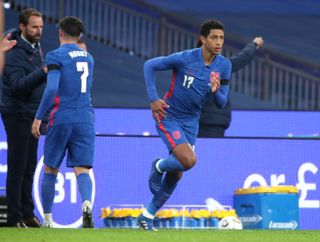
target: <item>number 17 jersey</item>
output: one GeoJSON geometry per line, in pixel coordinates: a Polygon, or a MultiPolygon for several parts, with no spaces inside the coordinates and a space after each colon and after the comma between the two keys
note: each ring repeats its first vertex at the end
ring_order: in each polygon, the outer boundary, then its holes
{"type": "Polygon", "coordinates": [[[94,61],[92,56],[86,51],[81,49],[75,44],[65,44],[48,53],[46,57],[46,63],[48,67],[52,66],[60,72],[60,79],[58,89],[53,101],[49,116],[49,125],[80,123],[89,123],[93,122],[93,110],[91,100],[91,91],[93,76],[93,71],[94,61]]]}

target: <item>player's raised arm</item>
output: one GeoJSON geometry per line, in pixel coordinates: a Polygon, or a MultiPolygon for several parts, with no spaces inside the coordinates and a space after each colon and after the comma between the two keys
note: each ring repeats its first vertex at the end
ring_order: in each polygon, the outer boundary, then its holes
{"type": "Polygon", "coordinates": [[[217,102],[220,106],[222,109],[227,104],[229,92],[229,84],[231,77],[231,64],[229,60],[227,60],[225,71],[222,74],[221,72],[220,81],[220,85],[218,89],[215,93],[215,97],[217,102]]]}

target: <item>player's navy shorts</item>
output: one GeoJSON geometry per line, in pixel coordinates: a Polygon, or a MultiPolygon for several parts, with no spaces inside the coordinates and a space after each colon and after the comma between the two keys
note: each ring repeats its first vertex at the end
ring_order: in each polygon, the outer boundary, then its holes
{"type": "Polygon", "coordinates": [[[192,146],[196,145],[195,144],[196,138],[197,136],[199,123],[198,119],[194,120],[177,120],[170,118],[165,118],[158,121],[156,123],[156,127],[159,134],[162,139],[165,143],[170,153],[177,145],[184,143],[188,143],[192,146]]]}
{"type": "Polygon", "coordinates": [[[89,123],[77,123],[75,124],[63,124],[49,127],[48,133],[47,133],[45,138],[44,155],[44,163],[48,166],[54,168],[59,168],[67,150],[67,167],[86,167],[91,168],[93,163],[94,148],[95,142],[95,133],[93,124],[89,123]]]}

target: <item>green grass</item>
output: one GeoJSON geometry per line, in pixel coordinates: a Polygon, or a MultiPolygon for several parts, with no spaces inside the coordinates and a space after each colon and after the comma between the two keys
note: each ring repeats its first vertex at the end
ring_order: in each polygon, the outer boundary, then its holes
{"type": "Polygon", "coordinates": [[[282,231],[260,230],[244,230],[240,231],[214,230],[162,230],[158,232],[150,232],[139,230],[115,229],[38,229],[26,229],[4,228],[0,228],[0,241],[3,242],[83,242],[147,242],[188,242],[190,241],[201,242],[258,242],[262,241],[269,242],[320,242],[320,231],[282,231]]]}

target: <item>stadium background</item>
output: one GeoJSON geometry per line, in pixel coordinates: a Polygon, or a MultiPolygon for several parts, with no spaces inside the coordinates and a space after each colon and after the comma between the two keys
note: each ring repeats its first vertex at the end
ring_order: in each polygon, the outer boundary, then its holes
{"type": "MultiPolygon", "coordinates": [[[[177,191],[170,200],[168,204],[204,204],[205,198],[212,197],[226,205],[232,205],[232,198],[235,188],[243,187],[247,178],[253,174],[258,174],[267,185],[275,185],[278,177],[279,182],[289,185],[298,185],[300,192],[301,229],[320,229],[319,154],[320,88],[319,71],[319,32],[315,31],[320,23],[320,2],[311,0],[259,1],[249,0],[244,3],[234,0],[222,1],[176,1],[173,6],[170,1],[132,1],[128,0],[114,1],[91,1],[69,0],[64,11],[74,11],[85,22],[87,29],[85,40],[96,61],[96,73],[93,99],[95,107],[108,107],[112,109],[96,109],[97,134],[94,177],[95,183],[95,202],[94,215],[98,226],[102,227],[102,221],[98,219],[102,207],[124,203],[142,204],[149,200],[150,194],[146,185],[151,160],[156,156],[166,156],[166,151],[159,138],[153,137],[156,133],[148,110],[142,109],[113,109],[118,107],[125,108],[148,107],[142,73],[144,59],[156,54],[146,51],[143,45],[130,49],[130,37],[128,43],[124,43],[125,36],[109,37],[105,39],[99,35],[99,30],[94,23],[99,17],[96,11],[100,5],[111,6],[114,12],[113,20],[121,18],[118,9],[126,9],[157,18],[165,17],[170,24],[175,24],[177,29],[184,28],[193,36],[197,27],[190,23],[199,23],[207,17],[215,17],[223,21],[227,28],[226,54],[230,55],[256,36],[262,35],[266,42],[265,47],[249,67],[233,78],[232,104],[235,109],[253,109],[257,111],[234,110],[232,124],[225,139],[199,139],[196,148],[199,161],[196,167],[186,174],[177,191]],[[284,67],[279,75],[271,65],[263,73],[270,73],[262,78],[258,74],[259,60],[268,58],[284,67]],[[90,12],[83,11],[82,6],[87,6],[90,12]],[[280,87],[272,84],[277,82],[281,83],[280,87]],[[150,133],[152,137],[146,137],[150,133]]],[[[24,7],[35,7],[45,12],[46,20],[42,43],[43,48],[47,51],[57,47],[58,42],[57,38],[52,38],[57,32],[55,24],[60,12],[58,7],[65,1],[30,1],[16,0],[11,2],[12,9],[6,10],[6,29],[16,27],[18,10],[24,7]]],[[[59,180],[61,187],[56,190],[55,221],[64,226],[76,225],[76,218],[80,218],[79,211],[80,203],[75,191],[75,183],[69,170],[63,168],[59,180]]],[[[0,187],[5,186],[5,172],[6,148],[4,131],[1,123],[0,128],[0,187]]],[[[158,76],[163,82],[158,83],[160,91],[165,92],[171,73],[163,73],[158,76]]],[[[138,33],[144,25],[144,21],[134,27],[138,33]]],[[[37,182],[40,176],[41,161],[35,178],[37,182]]],[[[39,161],[43,155],[41,139],[39,154],[39,161]]],[[[121,32],[115,20],[113,30],[121,32]]],[[[167,35],[164,41],[169,42],[175,38],[167,35]]],[[[153,37],[144,40],[144,44],[154,41],[153,37]]],[[[34,198],[38,199],[36,181],[34,198]]],[[[170,51],[169,47],[161,51],[170,51]]]]}
{"type": "MultiPolygon", "coordinates": [[[[168,204],[183,205],[188,204],[205,205],[205,200],[211,197],[223,204],[232,206],[234,190],[241,187],[261,185],[297,185],[300,190],[300,229],[320,229],[320,198],[319,194],[320,178],[318,170],[320,153],[319,140],[311,135],[317,129],[316,125],[308,127],[309,131],[305,133],[305,126],[301,126],[301,121],[313,124],[314,118],[318,117],[316,112],[295,112],[269,111],[268,118],[277,122],[277,126],[270,125],[257,127],[252,127],[253,135],[260,138],[248,137],[241,137],[241,121],[237,128],[233,128],[235,134],[240,136],[221,139],[198,139],[196,146],[196,151],[199,161],[192,171],[187,172],[174,195],[170,199],[168,204]],[[290,132],[294,134],[307,134],[300,138],[288,138],[283,132],[288,126],[290,122],[290,132]],[[258,130],[264,130],[265,134],[273,134],[275,138],[265,136],[258,130]]],[[[96,144],[94,176],[95,186],[94,218],[98,227],[103,227],[103,222],[99,218],[102,208],[119,204],[135,204],[140,206],[148,201],[151,195],[146,184],[151,162],[156,156],[165,157],[167,152],[161,140],[153,135],[154,131],[152,120],[148,120],[148,110],[118,109],[96,109],[96,131],[108,130],[109,135],[97,134],[96,144]],[[133,121],[132,126],[127,125],[129,116],[133,121]],[[149,137],[145,132],[151,133],[149,137]]],[[[54,219],[58,226],[69,227],[81,225],[79,209],[81,205],[76,188],[77,184],[71,169],[62,168],[56,188],[56,200],[54,206],[54,219]]],[[[1,126],[0,137],[0,187],[5,186],[6,162],[5,135],[1,126]]],[[[34,193],[38,214],[41,209],[39,198],[39,179],[42,175],[43,139],[41,139],[39,151],[39,162],[35,177],[34,193]]],[[[242,111],[247,115],[256,117],[260,124],[265,118],[264,114],[259,111],[242,111]]]]}

